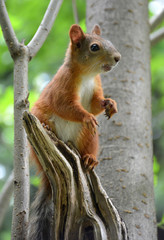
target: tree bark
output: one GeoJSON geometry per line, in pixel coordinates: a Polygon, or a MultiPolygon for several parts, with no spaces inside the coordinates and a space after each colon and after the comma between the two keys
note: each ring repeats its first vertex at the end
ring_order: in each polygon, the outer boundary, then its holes
{"type": "Polygon", "coordinates": [[[114,0],[104,0],[100,1],[96,0],[87,0],[87,24],[89,31],[96,22],[101,26],[104,37],[110,40],[118,49],[122,56],[119,66],[111,72],[103,76],[103,83],[105,96],[115,99],[118,104],[118,114],[114,116],[112,121],[106,122],[103,116],[99,118],[100,124],[100,153],[99,157],[100,163],[96,170],[109,196],[117,207],[128,228],[129,236],[130,240],[153,240],[157,239],[153,184],[152,157],[152,139],[151,116],[151,92],[150,69],[150,49],[149,34],[148,13],[147,0],[142,1],[128,0],[124,1],[114,0]]]}
{"type": "Polygon", "coordinates": [[[13,210],[12,233],[12,239],[26,239],[27,233],[28,222],[29,212],[29,165],[27,147],[27,140],[25,131],[22,124],[22,120],[23,112],[29,107],[28,100],[28,65],[29,59],[28,50],[26,46],[20,46],[20,55],[14,59],[14,127],[15,131],[14,138],[14,206],[13,210]]]}
{"type": "Polygon", "coordinates": [[[49,180],[52,190],[52,198],[54,209],[53,220],[54,218],[52,239],[57,240],[69,240],[67,239],[76,240],[106,240],[110,239],[115,240],[127,240],[128,238],[126,228],[124,223],[121,219],[116,209],[103,189],[95,172],[93,171],[86,173],[85,169],[81,166],[79,154],[76,153],[72,150],[63,142],[56,138],[56,137],[53,133],[48,131],[48,135],[37,118],[31,114],[24,112],[24,124],[30,144],[32,145],[43,168],[49,180]]]}

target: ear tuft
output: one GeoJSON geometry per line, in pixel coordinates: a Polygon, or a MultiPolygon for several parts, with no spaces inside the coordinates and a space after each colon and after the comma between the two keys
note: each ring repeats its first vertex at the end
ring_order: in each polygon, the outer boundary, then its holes
{"type": "Polygon", "coordinates": [[[76,24],[75,24],[73,25],[72,25],[69,32],[70,38],[72,42],[72,43],[76,44],[81,41],[81,40],[85,38],[85,35],[80,26],[76,24]]]}
{"type": "Polygon", "coordinates": [[[101,35],[101,30],[99,25],[97,24],[95,25],[94,26],[92,30],[92,34],[101,35]]]}

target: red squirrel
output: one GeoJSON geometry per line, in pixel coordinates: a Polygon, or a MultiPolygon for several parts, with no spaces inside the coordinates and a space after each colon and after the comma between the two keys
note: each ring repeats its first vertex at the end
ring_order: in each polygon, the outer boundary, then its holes
{"type": "Polygon", "coordinates": [[[97,24],[94,27],[91,34],[84,34],[80,26],[75,24],[70,27],[69,35],[71,41],[67,50],[63,66],[61,66],[51,82],[47,85],[34,105],[31,111],[40,121],[42,123],[49,126],[56,134],[58,138],[66,142],[71,141],[78,150],[84,162],[85,167],[92,170],[98,163],[97,157],[98,147],[98,135],[96,127],[98,124],[95,116],[106,110],[106,114],[110,117],[117,112],[117,106],[115,101],[109,98],[105,99],[104,97],[99,73],[103,73],[111,70],[120,59],[120,54],[110,42],[100,37],[100,28],[97,24]]]}
{"type": "MultiPolygon", "coordinates": [[[[113,114],[117,112],[117,105],[115,101],[109,98],[104,98],[101,83],[100,73],[104,73],[109,71],[117,64],[120,59],[121,55],[115,48],[110,41],[106,40],[101,37],[101,31],[99,26],[95,25],[91,33],[92,34],[85,34],[79,25],[75,24],[71,26],[69,33],[70,39],[70,43],[68,47],[63,65],[59,69],[51,82],[47,85],[34,105],[31,111],[39,120],[50,128],[56,133],[57,137],[65,142],[70,141],[78,150],[81,156],[83,163],[87,170],[92,170],[98,163],[97,157],[98,147],[98,137],[97,126],[98,124],[95,116],[101,113],[105,110],[106,115],[110,118],[113,114]]],[[[43,203],[44,197],[46,200],[46,192],[43,193],[39,200],[43,203]]],[[[41,239],[34,234],[31,233],[30,239],[41,239]]],[[[37,209],[39,215],[41,210],[42,212],[41,202],[37,209]]],[[[43,184],[47,184],[47,179],[43,173],[44,179],[43,184]]],[[[37,165],[42,169],[38,161],[37,165]]],[[[48,188],[45,186],[46,191],[48,192],[48,188]]],[[[37,212],[35,216],[36,219],[37,212]]]]}

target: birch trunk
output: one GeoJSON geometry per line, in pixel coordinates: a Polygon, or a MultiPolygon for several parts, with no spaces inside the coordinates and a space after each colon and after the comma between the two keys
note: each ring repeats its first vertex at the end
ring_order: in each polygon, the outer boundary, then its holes
{"type": "Polygon", "coordinates": [[[21,239],[19,240],[25,239],[27,235],[27,231],[29,210],[29,168],[27,146],[27,140],[25,131],[23,127],[23,122],[22,120],[23,112],[28,109],[28,85],[27,87],[28,81],[28,61],[29,57],[27,47],[23,46],[20,49],[20,55],[14,59],[14,130],[15,128],[14,135],[14,206],[13,210],[12,233],[12,239],[21,239]]]}
{"type": "Polygon", "coordinates": [[[118,114],[113,117],[113,120],[106,123],[104,116],[100,116],[100,155],[99,157],[100,163],[97,168],[97,172],[109,196],[117,207],[128,228],[129,236],[130,240],[154,240],[157,238],[156,229],[156,223],[154,202],[152,161],[152,139],[151,116],[151,96],[150,63],[150,51],[149,34],[148,13],[147,0],[142,1],[128,0],[124,1],[114,0],[104,0],[100,1],[96,0],[87,0],[87,21],[88,31],[96,22],[101,26],[104,37],[112,42],[122,55],[120,65],[110,73],[103,76],[103,84],[105,96],[115,99],[118,104],[118,114]]]}

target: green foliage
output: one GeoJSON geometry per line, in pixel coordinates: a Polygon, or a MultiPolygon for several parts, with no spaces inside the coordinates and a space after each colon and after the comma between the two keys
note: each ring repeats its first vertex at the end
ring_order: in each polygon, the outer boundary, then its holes
{"type": "Polygon", "coordinates": [[[8,240],[12,239],[11,238],[11,236],[10,232],[5,232],[7,231],[1,233],[3,234],[0,235],[1,237],[1,239],[8,240]]]}
{"type": "Polygon", "coordinates": [[[153,160],[153,165],[154,179],[154,186],[156,186],[158,181],[158,175],[160,168],[160,166],[158,162],[156,157],[154,155],[153,160]]]}
{"type": "MultiPolygon", "coordinates": [[[[151,50],[151,64],[152,86],[152,113],[153,117],[152,121],[153,125],[153,138],[154,156],[155,154],[154,161],[154,175],[155,193],[155,197],[157,216],[157,220],[160,221],[164,212],[163,198],[164,196],[164,131],[163,133],[164,125],[164,68],[163,64],[164,44],[164,40],[162,40],[162,41],[155,45],[151,50]]],[[[159,26],[163,25],[164,27],[164,20],[163,23],[159,26]]],[[[163,223],[160,222],[162,227],[163,223]]]]}
{"type": "Polygon", "coordinates": [[[37,176],[31,176],[30,180],[30,184],[36,187],[38,187],[40,183],[40,178],[37,176]]]}
{"type": "Polygon", "coordinates": [[[158,227],[164,229],[164,215],[163,215],[161,220],[157,225],[158,227]]]}
{"type": "Polygon", "coordinates": [[[13,87],[11,86],[6,87],[6,88],[2,85],[0,85],[0,103],[1,101],[0,108],[0,150],[1,156],[0,154],[1,161],[0,161],[2,165],[3,163],[6,169],[6,173],[10,172],[12,168],[13,147],[14,135],[13,124],[14,120],[13,113],[13,87]],[[8,161],[5,160],[8,159],[8,161]]]}
{"type": "Polygon", "coordinates": [[[2,124],[4,123],[9,126],[13,125],[13,87],[11,86],[9,86],[4,89],[2,85],[0,85],[0,94],[1,98],[0,111],[0,124],[2,124]],[[4,90],[6,91],[3,91],[4,90]]]}

